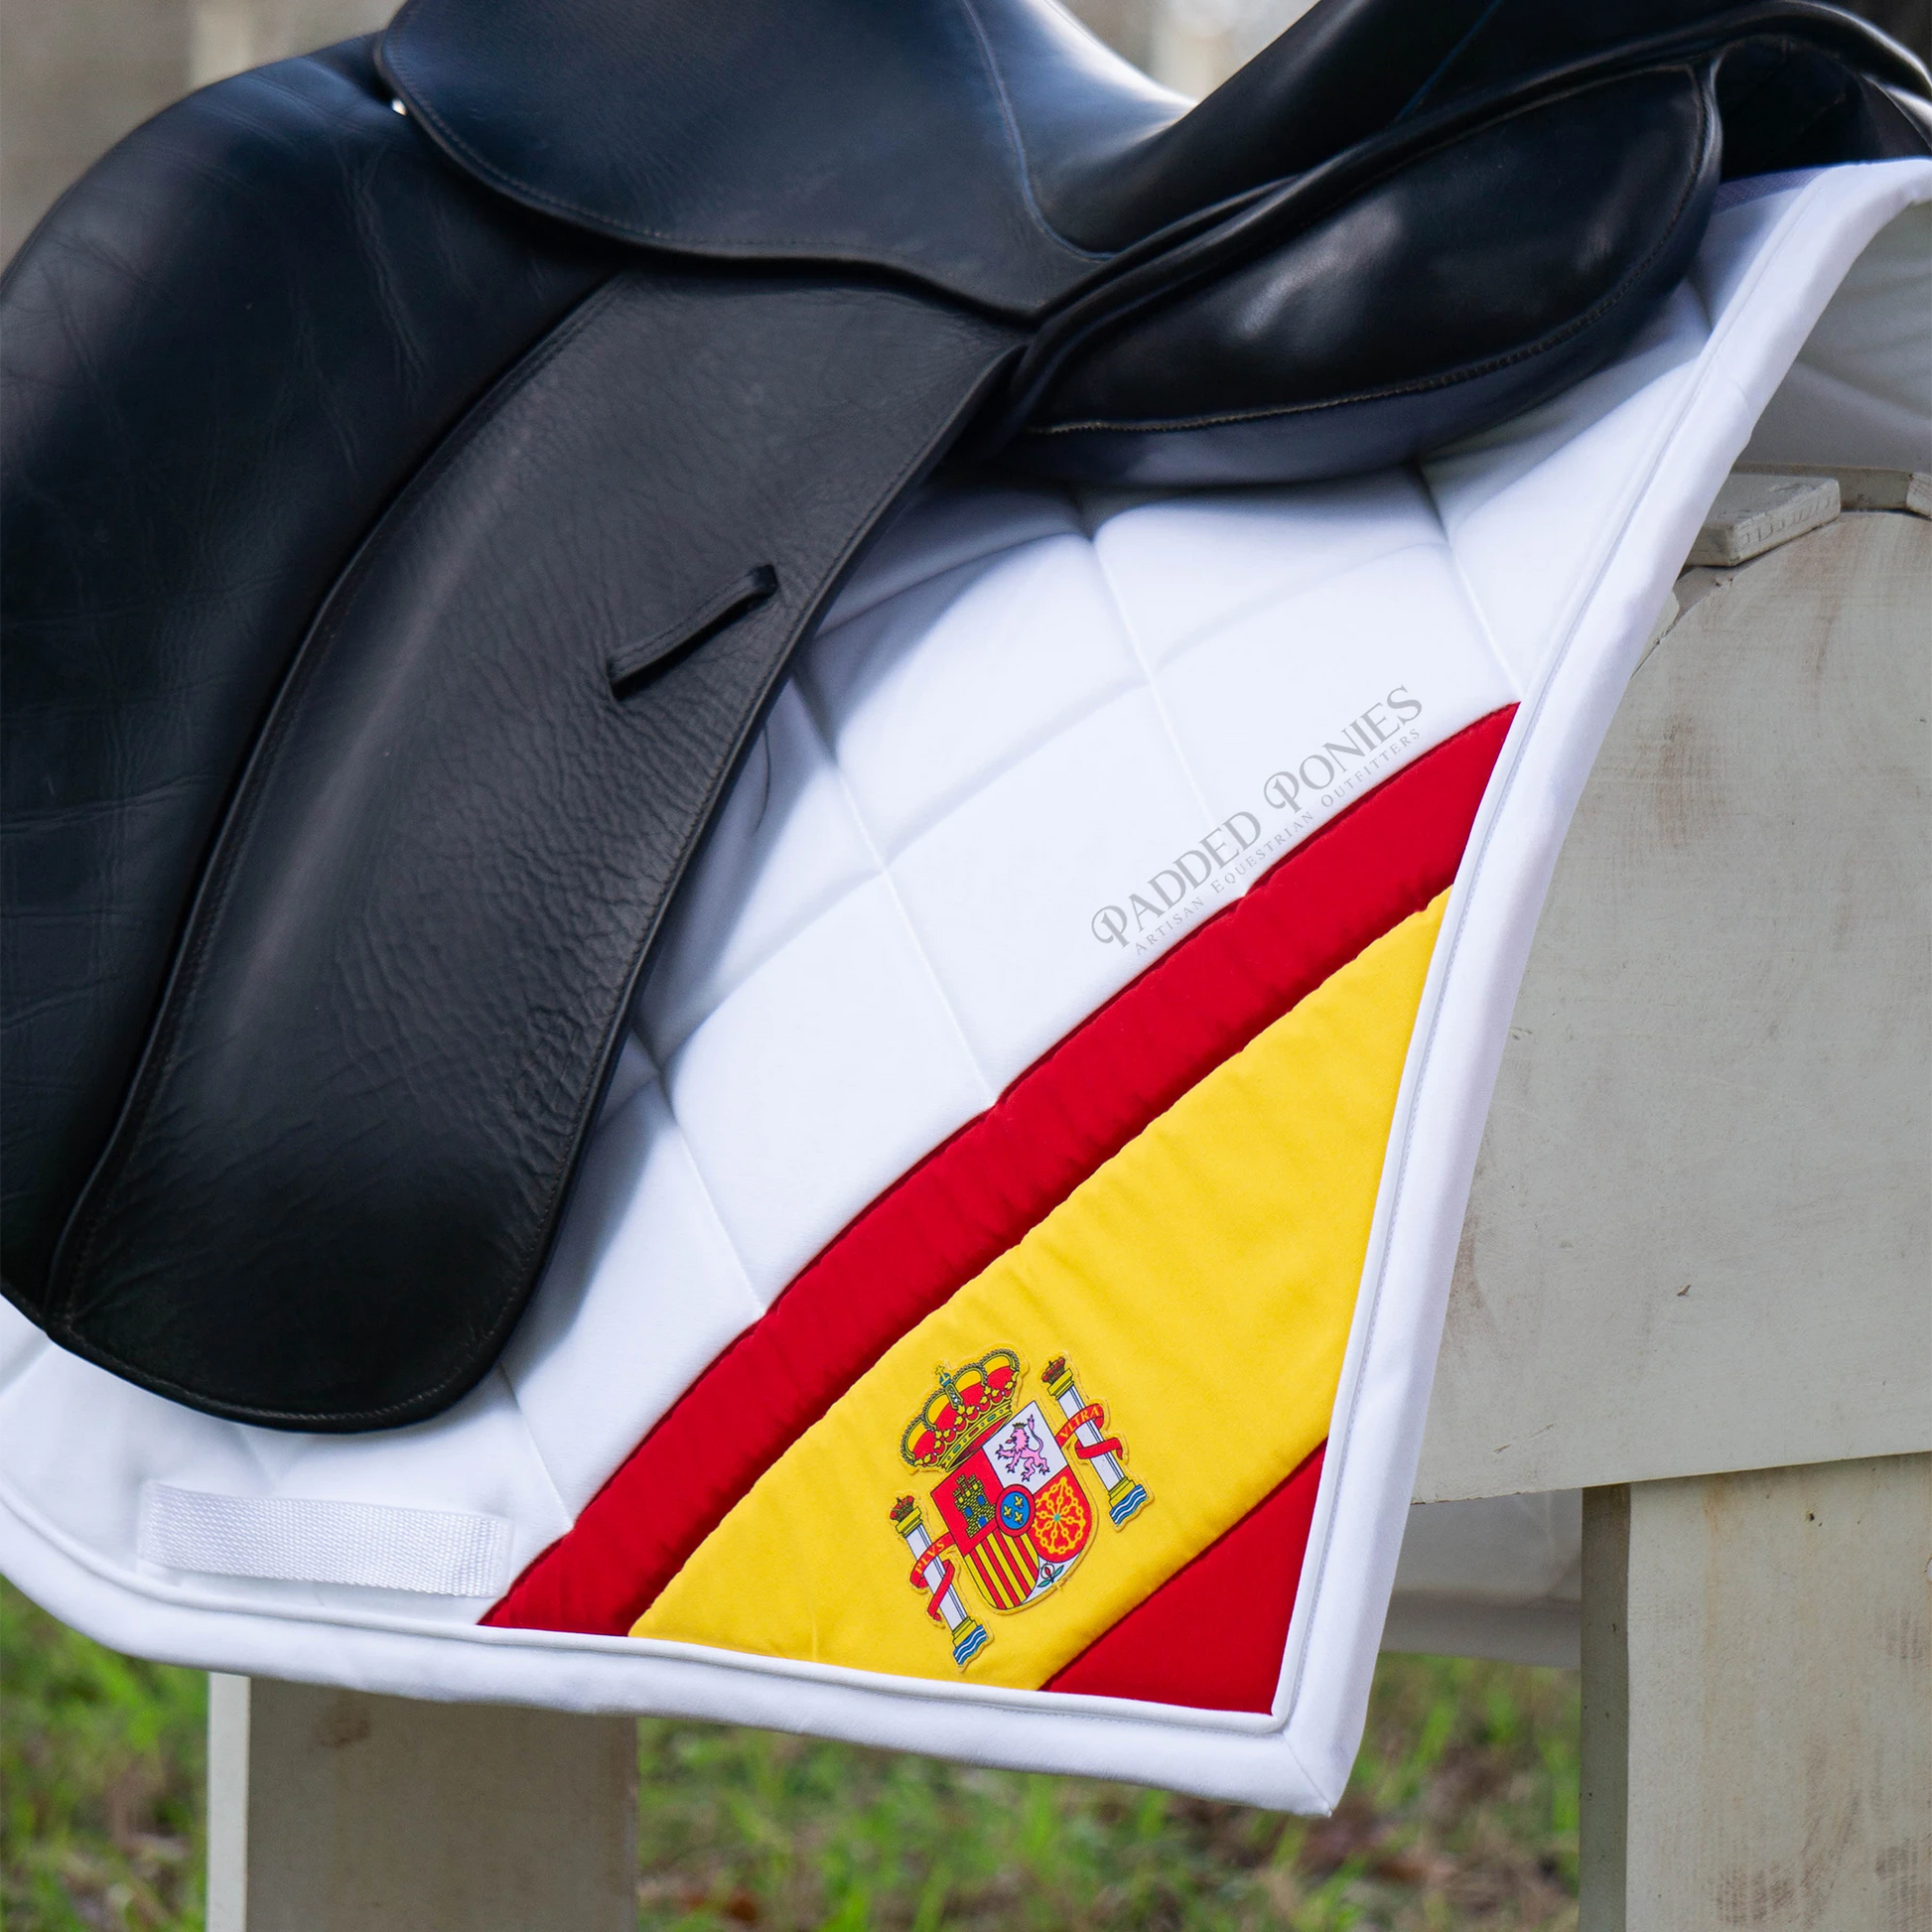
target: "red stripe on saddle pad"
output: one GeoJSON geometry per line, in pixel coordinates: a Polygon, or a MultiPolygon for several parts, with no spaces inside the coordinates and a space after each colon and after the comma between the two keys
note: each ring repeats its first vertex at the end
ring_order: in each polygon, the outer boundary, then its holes
{"type": "Polygon", "coordinates": [[[1006,1251],[1162,1112],[1357,954],[1451,884],[1514,706],[1480,720],[1395,774],[1285,857],[1238,901],[1205,921],[1019,1076],[999,1099],[865,1208],[685,1392],[592,1499],[570,1532],[537,1557],[483,1622],[497,1626],[623,1634],[759,1475],[896,1341],[1006,1251]]]}
{"type": "Polygon", "coordinates": [[[1273,1705],[1319,1482],[1324,1449],[1318,1447],[1289,1478],[1220,1539],[1147,1597],[1048,1682],[1046,1689],[1210,1709],[1267,1713],[1273,1705]]]}

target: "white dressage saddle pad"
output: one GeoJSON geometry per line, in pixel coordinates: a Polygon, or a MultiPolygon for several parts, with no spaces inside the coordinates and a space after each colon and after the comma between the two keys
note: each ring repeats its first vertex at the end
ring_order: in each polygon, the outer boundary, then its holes
{"type": "Polygon", "coordinates": [[[1547,879],[1593,756],[1711,499],[1735,459],[1932,468],[1932,165],[1914,160],[1748,181],[1725,189],[1694,275],[1627,354],[1548,406],[1415,468],[1321,485],[1148,499],[962,482],[934,485],[886,533],[799,661],[678,904],[542,1290],[497,1369],[449,1415],[400,1432],[335,1437],[274,1433],[194,1414],[65,1354],[0,1305],[0,1562],[34,1597],[104,1643],[173,1662],[414,1695],[705,1716],[1312,1811],[1336,1801],[1353,1759],[1398,1561],[1457,1235],[1491,1085],[1547,879]]]}

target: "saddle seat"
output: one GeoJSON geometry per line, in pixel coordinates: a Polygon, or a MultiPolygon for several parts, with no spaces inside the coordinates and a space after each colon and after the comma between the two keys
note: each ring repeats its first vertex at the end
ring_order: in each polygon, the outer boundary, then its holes
{"type": "MultiPolygon", "coordinates": [[[[1871,63],[1875,37],[1849,16],[1812,4],[1725,5],[1720,0],[1625,0],[1588,10],[1552,10],[1521,0],[1350,0],[1313,7],[1198,105],[1156,85],[1046,0],[801,0],[717,9],[657,8],[646,18],[610,0],[563,0],[538,12],[505,0],[412,0],[380,43],[379,65],[399,97],[461,166],[515,201],[617,238],[719,258],[842,261],[891,267],[981,304],[1035,317],[1140,242],[1205,218],[1399,125],[1428,121],[1472,98],[1689,58],[1751,38],[1778,50],[1777,65],[1809,68],[1809,124],[1857,90],[1863,114],[1878,116],[1884,88],[1916,85],[1910,59],[1883,58],[1868,82],[1853,82],[1842,62],[1871,63]]],[[[1759,102],[1753,119],[1776,121],[1786,167],[1843,130],[1793,125],[1789,99],[1759,102]]]]}

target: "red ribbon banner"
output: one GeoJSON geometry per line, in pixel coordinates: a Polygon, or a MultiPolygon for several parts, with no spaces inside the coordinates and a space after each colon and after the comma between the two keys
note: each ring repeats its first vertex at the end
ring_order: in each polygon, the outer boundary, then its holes
{"type": "Polygon", "coordinates": [[[1072,1441],[1078,1430],[1090,1423],[1101,1429],[1105,1426],[1105,1405],[1090,1402],[1055,1431],[1055,1440],[1063,1449],[1070,1447],[1086,1461],[1108,1454],[1119,1455],[1125,1453],[1119,1439],[1107,1438],[1091,1446],[1072,1441]]]}

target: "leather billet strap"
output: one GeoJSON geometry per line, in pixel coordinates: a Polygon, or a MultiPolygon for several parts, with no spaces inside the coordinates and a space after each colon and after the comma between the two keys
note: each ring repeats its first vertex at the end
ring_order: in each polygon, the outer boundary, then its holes
{"type": "Polygon", "coordinates": [[[616,1052],[638,973],[673,889],[786,666],[880,519],[943,450],[1016,344],[1012,331],[915,293],[856,281],[650,265],[614,278],[500,382],[384,517],[325,606],[270,716],[207,866],[130,1098],[59,1250],[47,1327],[65,1345],[151,1387],[239,1420],[334,1431],[396,1425],[438,1412],[486,1372],[532,1290],[616,1052]],[[610,668],[658,639],[660,657],[710,612],[707,639],[619,696],[610,668]]]}

